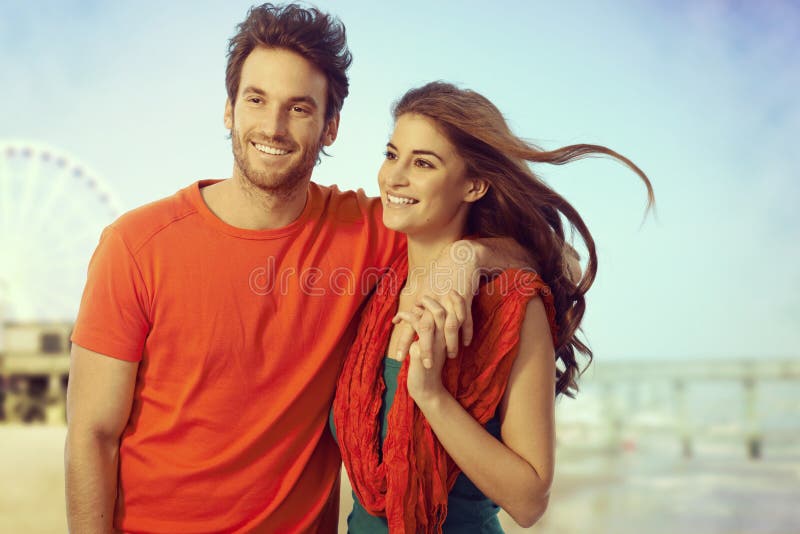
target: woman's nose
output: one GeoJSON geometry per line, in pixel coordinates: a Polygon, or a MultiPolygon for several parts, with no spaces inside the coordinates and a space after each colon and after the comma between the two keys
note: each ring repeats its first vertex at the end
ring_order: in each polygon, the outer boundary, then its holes
{"type": "Polygon", "coordinates": [[[394,186],[402,186],[408,184],[407,170],[398,162],[396,162],[386,170],[385,177],[387,185],[394,186]]]}

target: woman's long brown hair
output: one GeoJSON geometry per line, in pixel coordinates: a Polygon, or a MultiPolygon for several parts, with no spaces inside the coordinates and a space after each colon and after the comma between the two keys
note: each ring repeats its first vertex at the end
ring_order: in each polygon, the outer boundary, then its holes
{"type": "Polygon", "coordinates": [[[466,233],[483,237],[512,237],[529,252],[535,261],[538,273],[549,286],[553,294],[559,331],[556,349],[556,395],[563,393],[573,398],[578,389],[577,378],[582,373],[576,360],[576,352],[584,354],[588,360],[584,369],[592,362],[592,351],[577,336],[585,310],[585,295],[593,283],[597,272],[597,258],[594,240],[585,223],[573,206],[540,179],[527,163],[545,163],[559,165],[590,156],[605,155],[620,161],[635,172],[645,183],[648,199],[645,214],[655,203],[652,185],[645,173],[625,157],[603,146],[586,144],[578,144],[547,151],[525,141],[513,134],[499,110],[487,99],[478,93],[443,82],[434,82],[410,90],[394,105],[393,114],[395,121],[404,114],[418,114],[434,120],[464,159],[467,167],[467,176],[485,179],[489,185],[488,193],[471,207],[467,222],[466,233]],[[562,215],[580,235],[588,251],[588,265],[577,284],[568,272],[567,257],[575,251],[566,241],[562,215]]]}

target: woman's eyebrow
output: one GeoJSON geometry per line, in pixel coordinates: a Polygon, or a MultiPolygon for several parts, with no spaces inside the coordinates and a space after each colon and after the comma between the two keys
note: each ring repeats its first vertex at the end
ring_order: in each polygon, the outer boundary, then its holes
{"type": "MultiPolygon", "coordinates": [[[[413,150],[411,153],[414,155],[428,155],[437,158],[440,162],[445,163],[444,159],[433,151],[425,150],[413,150]]],[[[394,149],[392,150],[397,150],[397,147],[390,142],[387,142],[387,147],[394,149]]]]}

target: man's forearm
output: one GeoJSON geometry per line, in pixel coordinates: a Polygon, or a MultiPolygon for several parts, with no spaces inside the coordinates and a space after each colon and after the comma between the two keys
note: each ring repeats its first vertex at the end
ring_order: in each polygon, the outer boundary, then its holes
{"type": "Polygon", "coordinates": [[[65,451],[65,470],[67,515],[69,532],[74,533],[106,534],[114,532],[113,523],[114,508],[117,494],[118,440],[77,432],[70,430],[67,436],[65,451]]]}
{"type": "Polygon", "coordinates": [[[512,268],[529,268],[536,269],[535,261],[528,252],[512,238],[504,237],[498,238],[482,238],[473,241],[476,266],[477,269],[486,271],[501,270],[512,268]]]}

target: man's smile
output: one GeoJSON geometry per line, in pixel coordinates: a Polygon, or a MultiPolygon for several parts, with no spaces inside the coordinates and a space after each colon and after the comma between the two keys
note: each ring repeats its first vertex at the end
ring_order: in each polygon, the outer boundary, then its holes
{"type": "Polygon", "coordinates": [[[285,149],[276,148],[268,145],[251,142],[252,146],[256,148],[259,151],[266,154],[276,156],[282,156],[290,153],[290,151],[285,149]]]}

